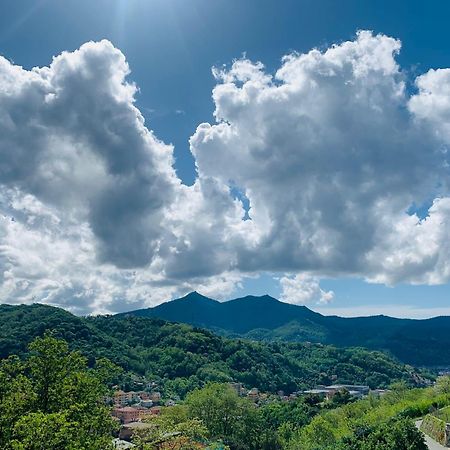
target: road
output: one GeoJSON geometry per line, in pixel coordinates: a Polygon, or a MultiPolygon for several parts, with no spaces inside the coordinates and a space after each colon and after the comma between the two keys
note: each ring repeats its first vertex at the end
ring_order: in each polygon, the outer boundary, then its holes
{"type": "MultiPolygon", "coordinates": [[[[426,442],[427,445],[430,450],[449,450],[449,448],[441,445],[425,434],[425,438],[426,442]]],[[[420,420],[415,422],[417,428],[420,429],[420,426],[422,422],[422,420],[420,420]]]]}

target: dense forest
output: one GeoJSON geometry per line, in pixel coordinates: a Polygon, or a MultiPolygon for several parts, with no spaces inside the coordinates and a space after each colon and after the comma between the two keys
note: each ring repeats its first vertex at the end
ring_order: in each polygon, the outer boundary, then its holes
{"type": "Polygon", "coordinates": [[[355,383],[366,384],[373,388],[383,388],[396,381],[403,381],[412,386],[424,381],[423,374],[383,353],[359,348],[340,348],[308,343],[265,343],[219,337],[210,332],[187,325],[170,323],[157,319],[123,316],[77,317],[61,309],[36,304],[29,306],[0,305],[0,357],[4,358],[11,354],[24,354],[30,341],[50,330],[55,336],[66,340],[72,350],[78,350],[87,358],[88,364],[92,366],[97,358],[105,357],[125,370],[124,381],[139,377],[157,382],[168,394],[183,397],[189,392],[209,382],[239,381],[249,388],[256,387],[265,392],[275,392],[282,390],[289,393],[319,384],[344,383],[355,383]]]}

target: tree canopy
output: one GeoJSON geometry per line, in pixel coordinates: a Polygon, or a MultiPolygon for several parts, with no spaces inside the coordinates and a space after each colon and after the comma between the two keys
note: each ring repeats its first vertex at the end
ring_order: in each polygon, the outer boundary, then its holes
{"type": "Polygon", "coordinates": [[[16,306],[0,305],[0,358],[13,354],[26,354],[28,344],[47,330],[53,330],[55,336],[65,339],[72,350],[79,350],[91,367],[98,358],[107,358],[131,374],[124,378],[125,387],[133,388],[133,377],[137,375],[159,383],[161,389],[169,395],[183,396],[208,382],[220,382],[239,381],[248,388],[255,387],[263,391],[275,393],[280,389],[288,393],[322,384],[338,383],[353,384],[367,384],[373,388],[386,387],[395,381],[403,380],[412,385],[422,379],[419,372],[381,352],[367,350],[360,348],[340,348],[309,343],[253,342],[248,340],[223,338],[207,331],[187,325],[166,322],[158,319],[119,316],[77,317],[63,310],[42,305],[16,306]]]}
{"type": "Polygon", "coordinates": [[[23,361],[14,355],[0,362],[0,448],[7,450],[106,450],[111,447],[111,434],[115,426],[108,409],[102,400],[107,393],[107,387],[105,383],[105,363],[100,363],[93,368],[88,368],[86,359],[78,352],[70,351],[66,342],[55,338],[48,334],[34,340],[29,346],[29,356],[23,361]]]}

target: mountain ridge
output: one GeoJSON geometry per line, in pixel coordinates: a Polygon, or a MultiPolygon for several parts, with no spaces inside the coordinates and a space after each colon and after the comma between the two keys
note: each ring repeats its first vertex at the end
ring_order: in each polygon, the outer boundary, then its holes
{"type": "Polygon", "coordinates": [[[405,362],[416,365],[431,366],[450,365],[450,317],[442,316],[426,319],[417,319],[397,318],[384,315],[354,317],[326,316],[314,311],[303,305],[295,305],[283,302],[268,295],[260,296],[246,296],[221,302],[202,295],[195,291],[181,298],[169,301],[154,307],[127,312],[119,315],[136,315],[142,317],[153,317],[175,322],[179,322],[206,328],[225,336],[249,338],[254,340],[269,341],[273,340],[298,342],[305,341],[342,346],[362,346],[370,349],[386,351],[405,362]]]}

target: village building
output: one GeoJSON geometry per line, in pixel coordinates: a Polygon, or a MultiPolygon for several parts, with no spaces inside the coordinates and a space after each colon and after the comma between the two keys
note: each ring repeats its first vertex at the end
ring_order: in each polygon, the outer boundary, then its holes
{"type": "Polygon", "coordinates": [[[151,392],[149,395],[149,399],[153,401],[155,403],[159,403],[161,400],[161,393],[156,391],[155,392],[151,392]]]}
{"type": "Polygon", "coordinates": [[[247,394],[247,391],[242,383],[236,382],[232,382],[228,384],[239,396],[243,396],[247,394]]]}
{"type": "Polygon", "coordinates": [[[326,386],[320,385],[313,389],[303,391],[304,394],[315,395],[322,396],[330,400],[339,392],[346,391],[354,398],[362,398],[369,394],[370,390],[369,386],[361,385],[353,385],[335,384],[337,385],[326,386]]]}
{"type": "Polygon", "coordinates": [[[121,440],[130,441],[132,438],[134,433],[150,428],[154,425],[144,422],[129,422],[131,423],[124,424],[121,428],[119,436],[121,440]]]}
{"type": "Polygon", "coordinates": [[[122,424],[125,424],[133,422],[137,422],[150,416],[154,414],[151,410],[141,407],[137,407],[127,406],[125,407],[117,407],[113,408],[112,413],[113,416],[119,419],[122,424]]]}
{"type": "Polygon", "coordinates": [[[140,405],[141,406],[145,408],[151,408],[153,405],[153,401],[151,400],[141,400],[140,405]]]}
{"type": "Polygon", "coordinates": [[[127,392],[121,391],[123,390],[119,390],[114,392],[114,404],[117,405],[124,406],[139,402],[140,398],[139,394],[133,391],[127,392]]]}
{"type": "Polygon", "coordinates": [[[259,397],[259,390],[257,388],[253,388],[248,391],[247,396],[250,399],[256,401],[259,397]]]}

